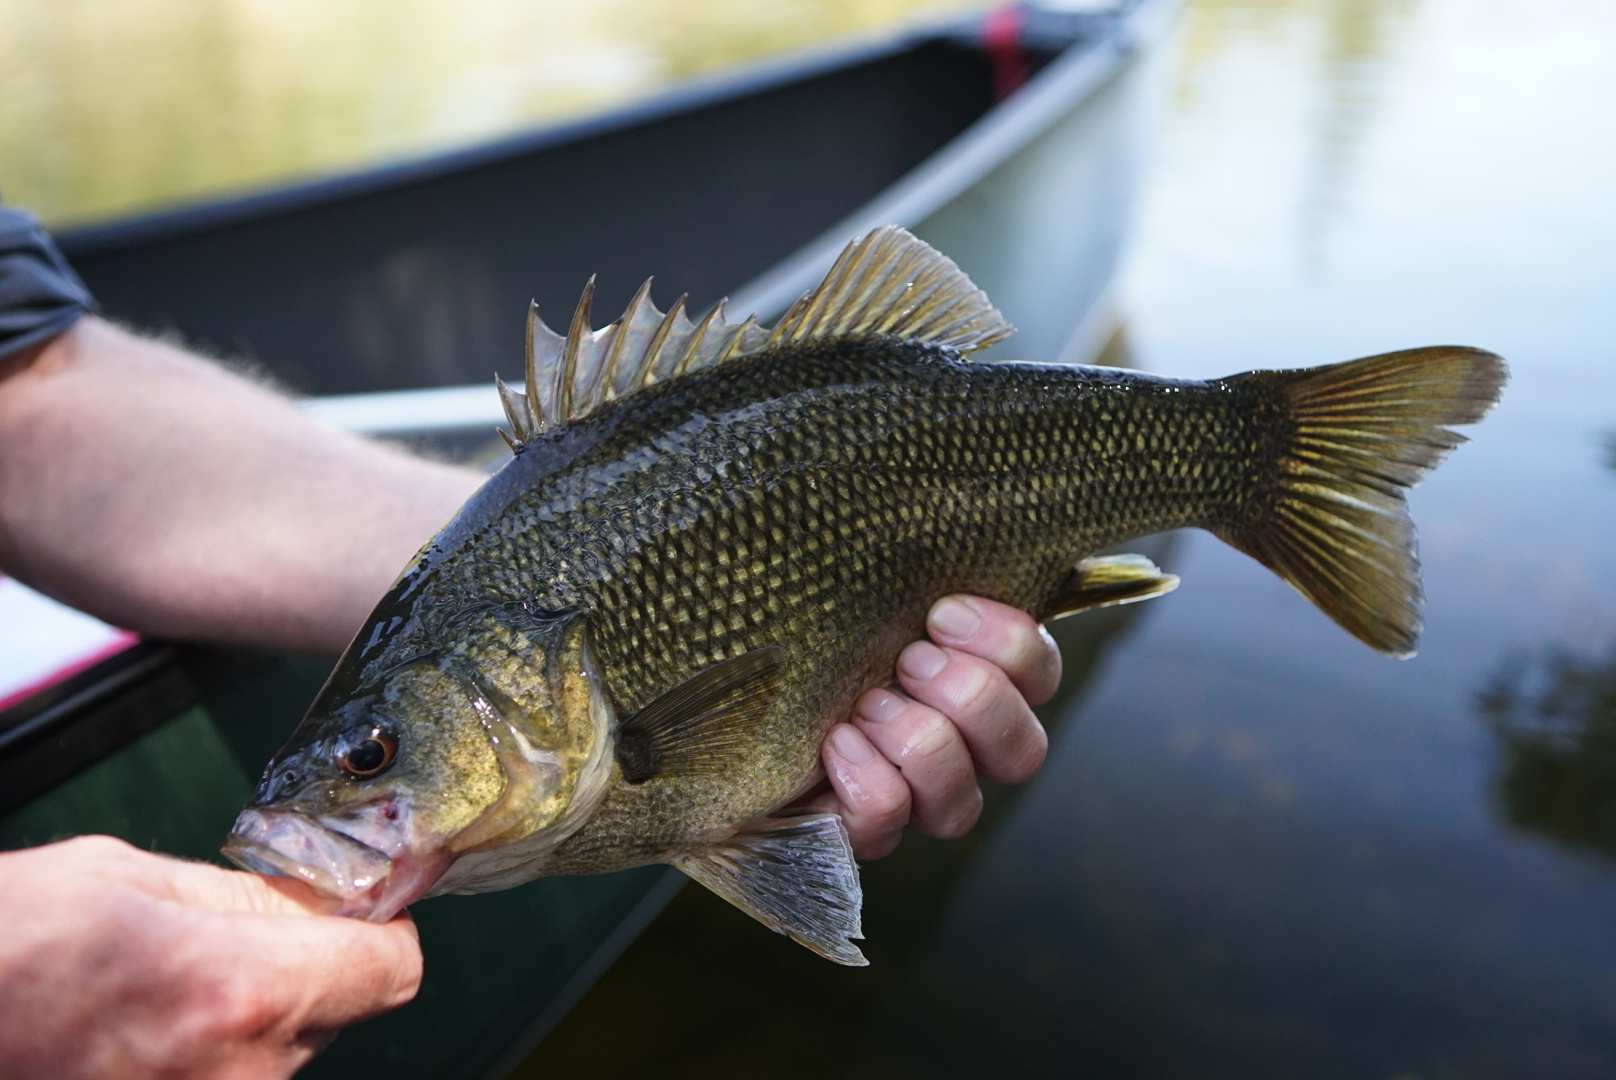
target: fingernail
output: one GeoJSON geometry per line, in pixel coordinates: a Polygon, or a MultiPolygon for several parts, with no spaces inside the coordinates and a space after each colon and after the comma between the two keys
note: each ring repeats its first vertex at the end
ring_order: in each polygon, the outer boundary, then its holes
{"type": "Polygon", "coordinates": [[[860,703],[859,711],[862,716],[871,721],[879,723],[891,721],[903,707],[903,701],[895,695],[885,690],[873,690],[866,694],[860,703]]]}
{"type": "Polygon", "coordinates": [[[958,599],[946,599],[932,609],[929,618],[930,627],[942,636],[956,640],[966,640],[973,636],[981,625],[981,614],[971,605],[958,599]]]}
{"type": "Polygon", "coordinates": [[[874,751],[868,741],[856,729],[846,724],[840,724],[833,732],[831,738],[833,748],[837,754],[852,764],[861,764],[870,760],[874,751]]]}
{"type": "Polygon", "coordinates": [[[947,656],[942,650],[928,642],[918,641],[907,647],[900,656],[899,665],[902,672],[916,679],[931,679],[940,673],[947,664],[947,656]]]}

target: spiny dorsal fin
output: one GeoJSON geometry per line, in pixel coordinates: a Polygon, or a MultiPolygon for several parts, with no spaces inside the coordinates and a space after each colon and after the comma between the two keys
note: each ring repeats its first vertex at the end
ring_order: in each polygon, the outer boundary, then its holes
{"type": "Polygon", "coordinates": [[[505,437],[513,451],[546,432],[591,413],[601,405],[646,386],[759,348],[768,337],[753,317],[734,325],[725,321],[722,300],[699,324],[689,321],[682,296],[666,313],[656,307],[649,295],[653,279],[647,279],[635,293],[623,315],[600,330],[590,329],[589,314],[595,279],[590,278],[565,336],[553,332],[539,317],[537,304],[530,306],[527,332],[526,391],[513,390],[496,375],[496,384],[511,430],[505,437]]]}
{"type": "Polygon", "coordinates": [[[838,337],[884,335],[919,341],[969,354],[1013,334],[1013,328],[953,262],[898,226],[883,226],[848,244],[819,285],[797,301],[773,330],[764,329],[752,315],[735,325],[725,321],[722,299],[698,324],[689,321],[682,296],[665,314],[650,299],[651,278],[640,287],[619,319],[596,331],[588,318],[596,279],[589,279],[565,336],[555,333],[539,318],[537,304],[530,305],[526,334],[526,392],[513,390],[496,376],[496,385],[512,431],[504,436],[514,451],[534,438],[643,387],[753,353],[772,345],[838,337]]]}
{"type": "Polygon", "coordinates": [[[882,226],[847,246],[819,285],[795,303],[770,334],[769,345],[833,337],[883,335],[924,342],[966,353],[980,350],[1014,333],[1014,329],[954,262],[898,226],[882,226]]]}

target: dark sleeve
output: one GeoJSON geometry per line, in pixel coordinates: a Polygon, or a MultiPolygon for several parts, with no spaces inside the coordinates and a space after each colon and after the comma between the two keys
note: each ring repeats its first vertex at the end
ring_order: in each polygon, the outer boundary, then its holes
{"type": "Polygon", "coordinates": [[[95,310],[95,302],[81,280],[74,273],[46,231],[31,214],[18,209],[0,206],[0,360],[46,341],[68,329],[81,315],[95,310]]]}

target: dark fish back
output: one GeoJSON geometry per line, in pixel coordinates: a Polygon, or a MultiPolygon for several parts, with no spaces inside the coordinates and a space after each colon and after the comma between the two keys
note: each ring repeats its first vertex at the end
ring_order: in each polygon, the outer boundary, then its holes
{"type": "Polygon", "coordinates": [[[928,605],[945,592],[968,591],[1037,611],[1082,556],[1113,542],[1220,514],[1251,468],[1252,439],[1235,436],[1240,410],[1208,384],[1173,382],[1096,369],[967,363],[945,351],[890,339],[824,342],[772,350],[640,393],[524,450],[490,486],[481,518],[468,514],[465,540],[441,568],[446,585],[482,599],[585,612],[613,697],[625,717],[718,661],[775,643],[786,650],[785,690],[759,726],[746,766],[700,780],[655,778],[615,794],[573,846],[633,841],[647,859],[679,841],[775,808],[812,780],[823,731],[863,688],[888,676],[898,649],[920,631],[928,605]]]}

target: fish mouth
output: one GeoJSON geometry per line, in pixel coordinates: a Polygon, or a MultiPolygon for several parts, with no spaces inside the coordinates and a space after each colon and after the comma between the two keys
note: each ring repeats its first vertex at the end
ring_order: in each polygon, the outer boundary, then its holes
{"type": "Polygon", "coordinates": [[[221,850],[225,857],[249,872],[302,880],[320,894],[341,901],[335,914],[384,923],[428,890],[448,866],[448,858],[417,859],[405,854],[391,856],[309,816],[293,811],[244,809],[221,850]]]}

